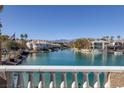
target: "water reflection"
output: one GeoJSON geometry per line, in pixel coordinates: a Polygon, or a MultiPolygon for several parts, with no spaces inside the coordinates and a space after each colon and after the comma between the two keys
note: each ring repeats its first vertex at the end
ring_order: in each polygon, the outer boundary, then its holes
{"type": "Polygon", "coordinates": [[[33,60],[36,60],[37,56],[37,54],[35,53],[33,53],[29,56],[32,57],[33,60]]]}
{"type": "Polygon", "coordinates": [[[123,59],[124,61],[124,55],[114,56],[116,55],[108,54],[95,54],[89,53],[91,54],[85,54],[78,52],[76,52],[68,50],[63,50],[65,51],[61,51],[53,52],[43,53],[37,54],[35,53],[29,56],[23,64],[26,65],[26,64],[30,65],[28,64],[32,65],[30,64],[37,65],[72,65],[83,66],[81,65],[86,66],[114,66],[112,65],[120,66],[124,65],[123,59]]]}
{"type": "Polygon", "coordinates": [[[107,59],[107,55],[105,54],[91,54],[93,53],[85,54],[81,53],[77,52],[76,54],[75,52],[75,57],[77,62],[81,61],[87,63],[89,64],[87,65],[106,65],[107,59]]]}
{"type": "Polygon", "coordinates": [[[124,59],[124,55],[120,55],[108,54],[102,53],[104,54],[91,54],[93,53],[86,54],[78,52],[74,53],[75,54],[75,58],[78,66],[79,62],[81,62],[82,62],[82,64],[80,63],[80,65],[87,65],[94,66],[94,65],[97,66],[97,65],[100,66],[120,66],[124,65],[124,63],[122,62],[124,59]]]}
{"type": "Polygon", "coordinates": [[[102,54],[102,64],[105,65],[106,65],[107,59],[107,54],[102,54]]]}

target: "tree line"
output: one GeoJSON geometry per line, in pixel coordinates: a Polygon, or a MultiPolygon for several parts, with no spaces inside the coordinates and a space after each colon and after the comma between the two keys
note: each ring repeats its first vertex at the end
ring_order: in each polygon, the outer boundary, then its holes
{"type": "Polygon", "coordinates": [[[0,37],[0,41],[2,44],[2,48],[9,50],[15,50],[22,49],[26,49],[27,48],[26,44],[28,36],[27,34],[21,34],[20,36],[20,40],[18,39],[19,40],[15,39],[17,40],[11,40],[8,35],[1,35],[0,37]]]}
{"type": "Polygon", "coordinates": [[[88,39],[84,38],[85,39],[76,39],[71,45],[71,47],[76,48],[80,50],[81,49],[90,49],[91,47],[91,43],[92,39],[88,39]]]}

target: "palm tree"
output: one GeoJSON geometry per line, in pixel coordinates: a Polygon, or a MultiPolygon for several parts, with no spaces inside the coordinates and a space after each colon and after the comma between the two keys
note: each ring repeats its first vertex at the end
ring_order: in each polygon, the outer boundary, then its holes
{"type": "MultiPolygon", "coordinates": [[[[0,66],[2,63],[2,56],[1,45],[1,39],[0,41],[0,66]]],[[[0,34],[1,36],[1,31],[2,25],[0,22],[0,34]]]]}
{"type": "Polygon", "coordinates": [[[21,34],[20,36],[21,40],[21,44],[24,48],[26,45],[26,40],[28,37],[28,35],[26,34],[21,34]]]}
{"type": "MultiPolygon", "coordinates": [[[[3,9],[3,5],[0,5],[0,13],[3,9]]],[[[1,33],[2,23],[0,21],[0,35],[1,33]]]]}
{"type": "Polygon", "coordinates": [[[25,40],[29,37],[27,36],[29,35],[25,34],[24,35],[25,40]]]}
{"type": "MultiPolygon", "coordinates": [[[[2,64],[2,57],[1,44],[1,40],[0,42],[0,64],[2,64]]],[[[0,21],[0,36],[1,34],[2,23],[0,21]]],[[[0,13],[3,9],[3,5],[0,5],[0,13]]]]}
{"type": "Polygon", "coordinates": [[[112,42],[114,40],[114,36],[111,36],[110,39],[112,42]]]}
{"type": "Polygon", "coordinates": [[[24,35],[22,33],[20,36],[21,40],[25,39],[24,38],[24,35]]]}
{"type": "Polygon", "coordinates": [[[119,34],[117,37],[119,41],[121,37],[120,36],[119,34]]]}
{"type": "Polygon", "coordinates": [[[109,40],[109,36],[106,36],[107,42],[109,40]]]}
{"type": "Polygon", "coordinates": [[[24,45],[24,42],[23,44],[24,40],[24,35],[22,34],[20,34],[21,41],[21,45],[24,45]]]}
{"type": "Polygon", "coordinates": [[[2,26],[3,28],[1,21],[0,24],[0,34],[1,36],[1,32],[2,26]]]}

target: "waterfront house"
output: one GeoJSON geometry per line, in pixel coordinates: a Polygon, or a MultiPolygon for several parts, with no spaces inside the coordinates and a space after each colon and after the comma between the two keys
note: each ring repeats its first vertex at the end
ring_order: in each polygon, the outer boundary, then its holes
{"type": "Polygon", "coordinates": [[[109,41],[97,40],[93,41],[92,42],[92,52],[98,51],[96,52],[102,52],[108,49],[107,48],[107,47],[109,43],[109,41]]]}
{"type": "Polygon", "coordinates": [[[109,42],[108,48],[108,52],[110,53],[114,53],[112,54],[118,55],[119,53],[119,55],[124,53],[124,40],[116,40],[114,41],[110,43],[109,42]]]}
{"type": "Polygon", "coordinates": [[[32,40],[34,41],[30,41],[26,43],[26,44],[28,48],[36,51],[37,50],[49,49],[54,48],[60,47],[60,44],[56,44],[52,42],[43,40],[32,40]]]}

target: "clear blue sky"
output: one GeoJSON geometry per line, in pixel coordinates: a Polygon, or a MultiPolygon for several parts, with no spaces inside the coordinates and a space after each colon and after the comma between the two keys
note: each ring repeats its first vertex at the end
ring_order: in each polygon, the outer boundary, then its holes
{"type": "Polygon", "coordinates": [[[2,33],[5,34],[11,35],[14,33],[16,33],[16,35],[18,38],[20,34],[26,33],[28,34],[30,39],[43,39],[47,40],[62,39],[72,39],[84,37],[91,37],[96,38],[101,37],[105,35],[107,35],[111,36],[111,35],[115,36],[119,35],[122,37],[124,37],[124,6],[4,6],[4,10],[3,11],[0,15],[1,20],[3,24],[3,29],[2,33]]]}

